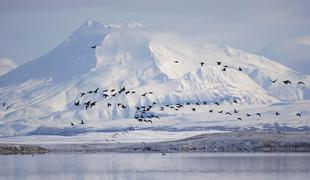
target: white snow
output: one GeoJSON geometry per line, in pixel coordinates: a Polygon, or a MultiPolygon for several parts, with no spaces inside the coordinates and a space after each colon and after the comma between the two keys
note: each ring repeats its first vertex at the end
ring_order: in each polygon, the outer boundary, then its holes
{"type": "MultiPolygon", "coordinates": [[[[194,133],[208,130],[224,131],[243,128],[269,129],[282,127],[297,129],[301,127],[308,128],[309,122],[310,77],[296,72],[280,64],[261,56],[251,54],[228,47],[220,47],[202,42],[189,42],[179,37],[145,32],[142,25],[136,22],[106,25],[90,20],[82,26],[60,45],[43,56],[19,67],[0,77],[0,102],[7,104],[1,107],[0,116],[0,137],[36,135],[45,137],[62,135],[71,136],[76,138],[83,133],[94,133],[98,136],[105,132],[123,131],[132,125],[142,131],[162,133],[169,131],[176,133],[186,131],[194,133]],[[153,111],[160,116],[160,120],[153,120],[153,124],[139,123],[134,118],[137,106],[151,105],[153,101],[157,103],[153,111]],[[137,92],[127,95],[123,93],[106,99],[102,97],[102,90],[107,89],[121,89],[124,85],[127,90],[137,92]],[[178,111],[168,108],[164,111],[160,111],[159,107],[168,104],[205,102],[209,105],[196,105],[186,106],[178,111]],[[239,109],[244,120],[238,121],[236,113],[231,116],[217,113],[208,113],[211,108],[217,111],[222,110],[232,112],[234,108],[239,109]],[[96,107],[86,110],[84,105],[74,106],[73,102],[78,100],[82,103],[89,101],[97,101],[96,107]],[[80,98],[80,92],[86,92],[99,88],[97,95],[93,93],[80,98]],[[255,115],[246,118],[245,113],[252,113],[261,112],[263,117],[259,118],[255,115]],[[117,108],[117,102],[127,105],[127,109],[117,108]],[[285,85],[282,81],[287,79],[292,80],[292,85],[285,85]],[[140,95],[149,91],[154,92],[144,97],[140,95]],[[274,117],[275,110],[281,113],[279,117],[274,117]],[[302,112],[302,118],[296,117],[297,112],[302,112]],[[298,81],[303,81],[306,85],[297,85],[298,81]],[[217,66],[216,61],[222,61],[222,66],[217,66]],[[222,71],[223,65],[228,65],[226,71],[222,71]],[[80,120],[84,120],[85,125],[79,125],[80,120]],[[219,102],[221,106],[215,106],[213,102],[219,102]],[[111,103],[113,107],[107,108],[107,103],[111,103]],[[233,100],[238,100],[238,105],[233,104],[233,100]],[[192,106],[196,108],[196,112],[191,111],[192,106]],[[278,79],[275,84],[270,81],[278,79]],[[205,63],[201,68],[200,61],[205,63]],[[243,71],[237,71],[240,66],[243,71]],[[75,124],[72,128],[70,122],[75,124]],[[95,49],[90,47],[96,45],[95,49]]],[[[87,140],[93,135],[85,135],[87,140]]],[[[135,134],[136,139],[141,136],[135,134]]]]}
{"type": "Polygon", "coordinates": [[[189,137],[195,135],[199,135],[202,133],[206,134],[211,133],[221,133],[224,131],[185,131],[173,132],[165,131],[140,130],[136,131],[132,131],[128,133],[120,132],[118,133],[117,137],[113,139],[112,137],[116,133],[108,132],[93,132],[80,134],[73,136],[46,135],[40,135],[18,136],[1,138],[1,143],[13,143],[34,144],[32,143],[41,144],[64,144],[71,143],[75,144],[86,143],[139,143],[171,141],[177,140],[189,137]]]}

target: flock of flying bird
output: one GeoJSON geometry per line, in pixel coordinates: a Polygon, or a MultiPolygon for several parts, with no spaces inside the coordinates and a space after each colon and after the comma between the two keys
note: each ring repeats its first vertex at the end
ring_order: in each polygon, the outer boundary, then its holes
{"type": "Polygon", "coordinates": [[[5,101],[2,103],[2,109],[8,110],[8,109],[12,107],[12,105],[7,105],[5,101]]]}
{"type": "MultiPolygon", "coordinates": [[[[220,102],[211,102],[203,101],[201,102],[185,102],[181,103],[173,104],[158,105],[157,102],[152,102],[151,104],[140,106],[135,107],[136,111],[134,118],[140,122],[153,123],[152,119],[160,119],[159,115],[158,115],[151,110],[157,107],[161,111],[165,111],[165,109],[171,109],[169,110],[179,111],[188,106],[192,112],[196,111],[197,106],[213,104],[219,106],[220,106],[220,102]]],[[[103,89],[97,88],[94,90],[88,90],[90,91],[80,93],[79,100],[75,101],[74,104],[76,106],[80,106],[86,109],[86,110],[91,109],[96,106],[99,100],[89,100],[84,102],[87,97],[92,94],[97,94],[103,98],[107,100],[114,97],[118,95],[124,94],[125,96],[129,96],[137,94],[136,91],[131,90],[127,90],[125,86],[118,90],[114,89],[103,89]]],[[[237,114],[240,112],[234,108],[232,112],[225,112],[222,110],[218,110],[210,109],[208,113],[213,113],[215,112],[220,114],[229,115],[237,114]]],[[[240,67],[237,68],[226,65],[219,61],[215,63],[225,72],[229,68],[237,69],[239,72],[244,70],[240,67]]],[[[114,132],[112,136],[113,139],[110,141],[115,141],[115,138],[121,135],[126,135],[130,131],[134,130],[134,127],[129,127],[127,131],[121,132],[114,132]]],[[[121,103],[113,104],[113,105],[120,109],[124,109],[128,108],[128,105],[121,103]]],[[[153,91],[149,91],[139,95],[144,98],[155,93],[153,91]]],[[[253,114],[246,113],[245,115],[249,117],[253,115],[255,116],[262,117],[262,113],[257,112],[253,114]]],[[[2,108],[7,110],[13,105],[8,105],[4,101],[2,104],[2,108]]],[[[282,82],[286,85],[292,84],[291,80],[283,80],[282,82]]],[[[231,99],[233,104],[238,104],[238,98],[231,99]]],[[[107,108],[111,108],[113,103],[108,102],[106,105],[107,108]]],[[[299,81],[296,85],[305,85],[305,82],[299,81]]],[[[273,83],[278,83],[278,78],[273,80],[269,80],[273,83]]],[[[201,68],[206,64],[204,62],[199,62],[201,68]]],[[[281,114],[277,111],[273,115],[278,116],[281,114]]],[[[296,113],[296,116],[300,117],[303,115],[300,113],[296,113]]],[[[84,125],[85,123],[82,119],[79,123],[80,124],[84,125]]],[[[178,64],[181,62],[175,59],[174,63],[178,64]]],[[[90,48],[96,49],[98,45],[95,45],[90,48]]],[[[236,120],[243,120],[240,116],[236,120]]],[[[71,120],[71,126],[75,125],[71,120]]],[[[107,138],[106,140],[108,143],[109,141],[107,138]]]]}
{"type": "MultiPolygon", "coordinates": [[[[152,109],[157,106],[157,102],[152,102],[151,104],[142,106],[136,106],[136,112],[134,118],[138,120],[138,122],[142,122],[153,123],[152,119],[155,118],[159,119],[160,117],[153,112],[152,109]]],[[[104,99],[114,98],[116,95],[125,94],[126,96],[136,94],[136,91],[132,91],[126,90],[125,86],[118,90],[114,89],[116,88],[110,89],[104,89],[100,91],[101,94],[104,99]]],[[[201,102],[190,102],[173,104],[166,104],[158,107],[160,111],[165,111],[165,108],[169,108],[172,110],[179,111],[185,106],[198,105],[198,106],[202,105],[206,105],[210,104],[206,101],[201,102]]],[[[86,110],[92,108],[96,105],[97,101],[93,101],[89,100],[87,102],[83,102],[83,100],[79,100],[73,103],[76,106],[84,106],[86,110]]],[[[97,89],[84,92],[80,93],[80,98],[86,97],[89,94],[95,94],[99,93],[100,88],[95,88],[97,89]]],[[[216,111],[218,113],[228,115],[237,114],[240,112],[234,108],[233,112],[225,112],[221,110],[216,111]]],[[[222,63],[219,61],[215,63],[220,67],[222,71],[226,71],[229,66],[222,63]]],[[[122,103],[116,103],[117,107],[125,110],[128,106],[122,103]]],[[[261,118],[262,114],[258,112],[254,114],[247,113],[246,116],[250,116],[255,115],[261,118]]],[[[154,93],[152,91],[141,94],[141,97],[145,97],[154,93]]],[[[289,80],[284,80],[283,83],[287,85],[293,83],[289,80]]],[[[299,81],[296,85],[305,85],[305,82],[299,81]]],[[[233,98],[233,103],[238,104],[237,98],[233,98]]],[[[211,102],[216,105],[220,107],[220,102],[211,102]]],[[[110,103],[106,103],[107,108],[109,108],[113,105],[110,103]]],[[[202,67],[206,64],[203,62],[199,62],[200,66],[202,67]]],[[[243,71],[241,67],[236,68],[232,67],[239,71],[243,71]]],[[[195,112],[196,108],[191,106],[191,111],[195,112]]],[[[276,80],[271,80],[272,83],[276,83],[279,79],[274,79],[276,80]]],[[[215,110],[211,109],[210,108],[209,113],[215,112],[215,110]]],[[[276,111],[274,115],[279,116],[280,113],[276,111]]],[[[301,113],[297,113],[296,116],[301,117],[301,113]]],[[[180,61],[175,60],[174,63],[178,64],[180,61]]],[[[242,120],[242,118],[238,116],[237,120],[242,120]]],[[[90,47],[96,49],[97,45],[90,47]]],[[[83,119],[79,124],[84,124],[83,119]]],[[[71,121],[71,125],[74,126],[74,125],[71,121]]]]}

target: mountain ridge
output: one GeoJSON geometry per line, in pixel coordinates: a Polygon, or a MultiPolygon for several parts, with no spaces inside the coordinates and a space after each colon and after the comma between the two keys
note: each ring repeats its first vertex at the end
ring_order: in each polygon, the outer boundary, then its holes
{"type": "Polygon", "coordinates": [[[112,25],[103,25],[94,21],[88,21],[56,48],[35,60],[23,65],[0,77],[0,98],[11,106],[8,110],[3,109],[0,114],[3,123],[12,128],[5,133],[18,131],[23,132],[28,132],[35,127],[43,125],[62,127],[66,127],[68,120],[84,120],[94,122],[98,120],[104,121],[122,119],[130,119],[134,118],[137,106],[149,105],[156,101],[157,106],[168,104],[202,103],[206,101],[210,104],[217,102],[223,105],[231,105],[235,99],[240,105],[267,105],[287,101],[297,101],[310,99],[309,76],[302,75],[278,63],[272,61],[262,56],[253,55],[241,50],[236,50],[230,47],[221,48],[215,45],[198,42],[190,43],[178,38],[145,32],[139,23],[128,23],[112,25]],[[108,99],[102,98],[103,90],[119,90],[125,86],[130,92],[135,90],[135,94],[118,94],[111,98],[111,92],[108,99]],[[89,101],[97,101],[95,107],[86,110],[84,105],[76,106],[72,103],[79,101],[83,103],[89,101]],[[99,93],[93,93],[81,98],[79,93],[86,92],[99,88],[99,93]],[[280,82],[287,79],[292,79],[292,85],[286,85],[280,82]],[[140,95],[150,91],[154,93],[144,97],[140,95]],[[117,106],[118,102],[127,106],[123,109],[117,106]],[[306,85],[297,85],[297,81],[304,81],[306,85]],[[271,83],[273,79],[278,79],[278,83],[271,83]],[[112,107],[107,108],[108,103],[112,103],[112,107]],[[219,60],[222,65],[216,65],[219,60]],[[33,121],[39,124],[33,125],[33,121]]]}

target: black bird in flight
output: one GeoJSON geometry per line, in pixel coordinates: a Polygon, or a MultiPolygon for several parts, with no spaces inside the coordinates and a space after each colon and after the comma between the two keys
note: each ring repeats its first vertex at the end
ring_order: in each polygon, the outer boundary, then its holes
{"type": "Polygon", "coordinates": [[[298,113],[295,115],[301,117],[301,113],[298,113]]]}
{"type": "Polygon", "coordinates": [[[301,81],[300,81],[296,84],[301,85],[305,85],[305,83],[301,81]]]}
{"type": "Polygon", "coordinates": [[[88,91],[89,94],[93,93],[93,91],[88,91]]]}
{"type": "Polygon", "coordinates": [[[276,116],[280,115],[280,113],[276,111],[275,115],[278,115],[276,116]]]}
{"type": "Polygon", "coordinates": [[[122,104],[123,103],[118,103],[117,105],[119,108],[122,104]]]}
{"type": "Polygon", "coordinates": [[[88,101],[83,104],[87,105],[90,105],[91,101],[88,101]]]}
{"type": "Polygon", "coordinates": [[[93,45],[95,46],[91,46],[91,48],[96,49],[97,45],[93,45]]]}
{"type": "Polygon", "coordinates": [[[212,109],[208,111],[211,113],[214,111],[212,109]]]}
{"type": "Polygon", "coordinates": [[[111,103],[109,103],[108,102],[107,107],[111,107],[111,103]]]}
{"type": "Polygon", "coordinates": [[[242,68],[240,67],[237,69],[240,71],[242,71],[242,68]]]}
{"type": "Polygon", "coordinates": [[[236,119],[241,120],[243,119],[239,117],[239,118],[236,119]]]}
{"type": "Polygon", "coordinates": [[[142,96],[146,96],[147,93],[143,93],[145,94],[142,94],[142,96]]]}
{"type": "Polygon", "coordinates": [[[285,84],[291,84],[291,81],[287,80],[283,81],[281,81],[285,84]]]}
{"type": "Polygon", "coordinates": [[[137,93],[136,92],[136,91],[132,91],[131,94],[137,93]]]}
{"type": "Polygon", "coordinates": [[[125,86],[119,90],[118,93],[120,94],[125,91],[126,87],[125,89],[125,86]]]}
{"type": "Polygon", "coordinates": [[[183,105],[181,104],[176,104],[176,107],[179,108],[183,108],[183,105]]]}
{"type": "Polygon", "coordinates": [[[125,93],[126,95],[130,93],[130,91],[126,91],[125,93]]]}
{"type": "Polygon", "coordinates": [[[217,102],[213,103],[218,106],[219,106],[219,103],[217,102]]]}
{"type": "Polygon", "coordinates": [[[106,98],[110,95],[104,94],[103,93],[103,97],[106,98]]]}
{"type": "Polygon", "coordinates": [[[174,63],[178,63],[180,62],[176,60],[175,62],[174,60],[174,63]]]}
{"type": "Polygon", "coordinates": [[[74,125],[71,121],[71,126],[75,126],[74,125]]]}
{"type": "Polygon", "coordinates": [[[79,106],[80,104],[80,100],[76,101],[78,102],[74,102],[75,106],[79,106]]]}
{"type": "Polygon", "coordinates": [[[260,118],[261,116],[261,114],[260,113],[256,113],[256,116],[257,114],[260,118]]]}
{"type": "Polygon", "coordinates": [[[201,68],[205,63],[204,62],[200,62],[201,68]]]}
{"type": "Polygon", "coordinates": [[[274,79],[276,80],[272,80],[271,79],[272,83],[276,83],[278,79],[274,79]]]}
{"type": "Polygon", "coordinates": [[[217,65],[221,65],[221,62],[217,62],[216,61],[217,65]]]}
{"type": "Polygon", "coordinates": [[[222,67],[227,68],[228,68],[228,65],[225,65],[222,67]]]}
{"type": "Polygon", "coordinates": [[[233,101],[236,105],[238,103],[236,99],[233,100],[233,101]]]}
{"type": "Polygon", "coordinates": [[[98,93],[96,92],[100,89],[98,88],[96,88],[96,90],[92,92],[96,93],[98,93]]]}
{"type": "Polygon", "coordinates": [[[86,96],[85,95],[85,93],[80,93],[80,97],[86,96]]]}
{"type": "Polygon", "coordinates": [[[233,115],[229,112],[226,112],[225,115],[233,115]]]}
{"type": "Polygon", "coordinates": [[[238,113],[239,112],[235,109],[234,108],[234,113],[238,113]]]}
{"type": "Polygon", "coordinates": [[[82,119],[80,123],[80,124],[84,125],[84,121],[82,119]]]}
{"type": "Polygon", "coordinates": [[[192,111],[196,111],[196,109],[195,108],[191,108],[192,111]]]}
{"type": "Polygon", "coordinates": [[[95,101],[90,104],[90,108],[91,108],[96,105],[96,102],[95,101]]]}
{"type": "Polygon", "coordinates": [[[222,70],[222,71],[226,71],[226,70],[225,66],[222,70]]]}
{"type": "Polygon", "coordinates": [[[219,110],[221,111],[218,111],[218,113],[223,113],[223,110],[219,110]]]}
{"type": "Polygon", "coordinates": [[[247,113],[246,116],[251,116],[251,115],[247,113]]]}

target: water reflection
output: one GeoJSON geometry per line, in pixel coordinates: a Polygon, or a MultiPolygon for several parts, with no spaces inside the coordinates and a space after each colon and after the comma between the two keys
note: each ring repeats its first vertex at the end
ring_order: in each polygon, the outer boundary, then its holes
{"type": "Polygon", "coordinates": [[[160,154],[132,154],[109,153],[105,154],[58,154],[36,155],[33,157],[29,155],[0,156],[0,179],[7,179],[5,180],[16,179],[30,180],[37,179],[72,179],[76,180],[103,179],[111,180],[128,179],[139,179],[143,180],[150,179],[163,179],[167,180],[172,179],[176,180],[183,179],[236,179],[240,180],[247,179],[255,180],[260,179],[309,179],[310,173],[310,154],[253,154],[231,153],[211,154],[207,153],[203,154],[194,153],[181,154],[167,154],[165,157],[160,154]]]}

